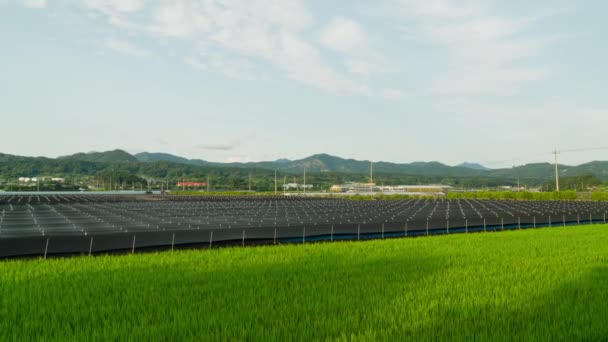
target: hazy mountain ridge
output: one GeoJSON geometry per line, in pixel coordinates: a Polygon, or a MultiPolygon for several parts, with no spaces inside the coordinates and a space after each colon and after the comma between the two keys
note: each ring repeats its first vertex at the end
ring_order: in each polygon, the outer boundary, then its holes
{"type": "MultiPolygon", "coordinates": [[[[302,173],[305,167],[309,173],[335,173],[370,174],[370,161],[343,158],[323,153],[296,160],[281,159],[274,161],[268,161],[237,163],[229,163],[211,162],[199,159],[189,159],[167,153],[161,153],[141,152],[133,155],[125,151],[117,149],[112,151],[84,153],[79,153],[69,156],[60,157],[56,159],[40,157],[25,157],[11,156],[23,160],[34,158],[40,162],[45,161],[67,160],[97,163],[120,163],[124,162],[139,163],[166,163],[186,165],[196,167],[238,169],[259,169],[286,172],[297,174],[302,173]]],[[[455,166],[450,166],[436,161],[426,162],[398,163],[383,162],[373,162],[373,174],[394,174],[451,177],[479,177],[545,180],[552,178],[554,171],[554,165],[549,163],[534,163],[511,168],[495,169],[488,169],[481,165],[473,163],[465,163],[455,166]]],[[[592,174],[603,180],[608,180],[608,161],[594,161],[576,166],[560,165],[560,173],[564,176],[574,176],[586,174],[592,174]]],[[[0,161],[5,156],[10,156],[0,154],[0,161]]]]}

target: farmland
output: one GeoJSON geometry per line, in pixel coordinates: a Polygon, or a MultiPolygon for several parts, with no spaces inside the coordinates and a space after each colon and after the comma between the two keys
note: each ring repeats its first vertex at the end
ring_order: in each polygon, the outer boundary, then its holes
{"type": "Polygon", "coordinates": [[[608,336],[608,286],[608,225],[560,227],[491,233],[443,235],[424,238],[342,242],[147,253],[125,255],[0,261],[0,340],[35,340],[44,338],[58,340],[120,340],[131,339],[154,340],[227,340],[231,339],[268,340],[356,339],[375,340],[431,339],[598,340],[608,336]]]}
{"type": "Polygon", "coordinates": [[[90,254],[118,251],[134,252],[144,249],[173,249],[183,247],[214,247],[224,245],[247,245],[293,243],[304,243],[322,240],[361,239],[474,232],[562,226],[584,223],[607,223],[608,203],[604,202],[554,200],[550,201],[519,200],[449,199],[428,198],[367,201],[355,201],[338,198],[315,198],[270,196],[224,197],[97,195],[0,196],[0,257],[13,257],[41,255],[90,254]]]}

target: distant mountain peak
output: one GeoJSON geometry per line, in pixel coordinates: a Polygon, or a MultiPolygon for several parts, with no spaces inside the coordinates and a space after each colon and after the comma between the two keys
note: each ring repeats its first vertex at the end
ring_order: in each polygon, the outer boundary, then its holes
{"type": "Polygon", "coordinates": [[[464,162],[455,166],[460,167],[467,168],[477,170],[490,170],[490,169],[478,163],[468,162],[464,162]]]}

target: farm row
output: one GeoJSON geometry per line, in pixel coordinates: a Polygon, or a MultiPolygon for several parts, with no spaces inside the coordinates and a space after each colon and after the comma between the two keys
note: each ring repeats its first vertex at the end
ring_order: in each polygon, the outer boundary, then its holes
{"type": "Polygon", "coordinates": [[[352,201],[341,199],[287,198],[282,197],[228,198],[149,197],[146,201],[132,196],[117,197],[77,195],[69,198],[10,199],[0,198],[0,257],[74,253],[78,254],[120,250],[133,250],[145,248],[173,248],[186,245],[213,246],[219,244],[249,244],[311,241],[423,235],[476,231],[486,231],[590,223],[605,223],[608,210],[608,203],[580,201],[511,201],[464,199],[453,200],[423,199],[384,201],[352,201]]]}

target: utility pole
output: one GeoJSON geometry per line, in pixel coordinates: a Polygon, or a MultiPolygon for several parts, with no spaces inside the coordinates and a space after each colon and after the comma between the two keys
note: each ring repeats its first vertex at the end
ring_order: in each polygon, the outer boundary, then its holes
{"type": "Polygon", "coordinates": [[[304,171],[303,186],[303,192],[306,193],[306,167],[304,167],[304,171]]]}
{"type": "Polygon", "coordinates": [[[277,172],[275,169],[274,176],[274,192],[276,196],[277,193],[277,172]]]}
{"type": "Polygon", "coordinates": [[[559,151],[556,150],[558,149],[554,149],[553,154],[554,154],[555,162],[555,173],[556,191],[558,192],[560,191],[559,184],[558,164],[558,157],[559,151]]]}
{"type": "Polygon", "coordinates": [[[373,192],[373,162],[370,161],[370,193],[373,192]]]}

